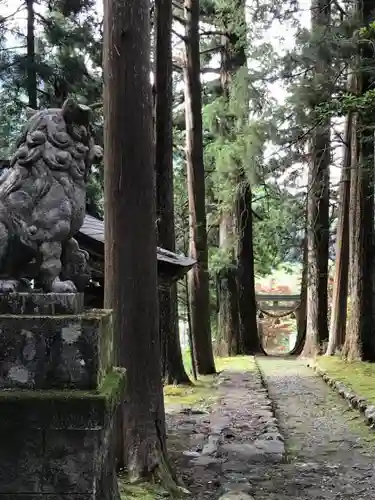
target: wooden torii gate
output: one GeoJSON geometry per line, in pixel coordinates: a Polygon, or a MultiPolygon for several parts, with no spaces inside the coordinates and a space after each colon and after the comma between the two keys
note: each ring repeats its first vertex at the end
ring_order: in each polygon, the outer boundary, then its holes
{"type": "Polygon", "coordinates": [[[296,312],[300,305],[300,295],[293,295],[271,294],[256,294],[256,298],[257,306],[258,311],[268,316],[273,317],[284,317],[296,312]],[[275,315],[269,312],[272,311],[278,311],[283,313],[279,315],[275,315]],[[261,307],[262,302],[265,304],[261,307]]]}
{"type": "Polygon", "coordinates": [[[260,320],[266,316],[271,319],[275,319],[275,323],[279,323],[281,318],[285,318],[288,316],[296,317],[294,313],[297,313],[300,306],[300,295],[264,294],[256,294],[257,309],[259,312],[258,327],[260,336],[263,344],[264,338],[263,326],[260,320]]]}

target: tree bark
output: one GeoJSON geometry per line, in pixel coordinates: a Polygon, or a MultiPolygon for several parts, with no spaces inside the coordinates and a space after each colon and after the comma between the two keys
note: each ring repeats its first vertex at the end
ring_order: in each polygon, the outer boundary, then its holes
{"type": "Polygon", "coordinates": [[[303,258],[301,283],[300,296],[300,306],[296,312],[297,332],[297,336],[295,345],[289,354],[294,355],[299,355],[302,353],[306,339],[307,308],[307,299],[308,277],[308,263],[307,230],[303,242],[303,258]]]}
{"type": "Polygon", "coordinates": [[[237,290],[236,269],[232,267],[221,269],[217,276],[218,284],[218,290],[219,312],[217,348],[217,355],[226,357],[240,354],[241,350],[241,345],[239,339],[238,295],[237,290]]]}
{"type": "MultiPolygon", "coordinates": [[[[221,216],[219,232],[219,249],[225,253],[226,263],[217,275],[218,305],[219,312],[218,331],[219,348],[222,356],[229,356],[240,354],[241,350],[239,323],[238,291],[237,282],[237,265],[235,255],[235,238],[234,233],[235,227],[233,214],[236,210],[236,199],[232,200],[233,210],[225,208],[221,216]]],[[[225,105],[229,107],[230,87],[233,77],[242,66],[246,64],[246,56],[243,42],[241,45],[236,29],[231,22],[229,11],[222,19],[224,32],[221,36],[221,65],[220,72],[221,94],[225,101],[225,105]]],[[[233,116],[226,116],[219,128],[219,134],[226,139],[235,127],[233,116]]],[[[222,174],[224,182],[230,185],[233,184],[233,175],[239,166],[234,164],[229,166],[232,175],[227,172],[222,174]]],[[[244,5],[243,0],[239,0],[233,8],[241,12],[241,8],[245,17],[244,5]]]]}
{"type": "Polygon", "coordinates": [[[352,113],[349,113],[346,124],[344,140],[345,153],[341,176],[339,195],[339,207],[336,237],[336,257],[331,319],[328,345],[326,354],[330,356],[334,355],[336,351],[341,349],[344,344],[345,340],[347,313],[348,283],[349,259],[349,215],[351,164],[351,145],[352,123],[352,113]]]}
{"type": "Polygon", "coordinates": [[[131,479],[146,478],[164,472],[166,465],[166,442],[165,419],[160,363],[160,350],[158,326],[155,183],[153,155],[151,87],[150,82],[150,39],[149,0],[107,0],[104,4],[104,52],[103,56],[104,92],[105,200],[105,307],[113,309],[113,323],[119,364],[127,369],[127,390],[123,422],[123,453],[126,470],[131,479]]]}
{"type": "Polygon", "coordinates": [[[178,325],[177,286],[174,282],[168,292],[161,291],[159,294],[160,307],[160,328],[162,353],[161,357],[162,361],[162,376],[165,384],[180,385],[178,384],[191,385],[191,382],[186,372],[183,362],[178,325]],[[171,317],[165,318],[166,314],[171,317]],[[167,298],[166,303],[163,301],[167,298]]]}
{"type": "MultiPolygon", "coordinates": [[[[155,110],[155,160],[157,221],[159,246],[175,252],[174,208],[173,185],[173,135],[172,112],[173,97],[172,92],[172,48],[171,41],[172,19],[172,0],[156,0],[155,5],[156,42],[155,81],[155,110]]],[[[159,291],[159,306],[160,318],[159,322],[161,342],[161,357],[162,373],[165,383],[184,384],[189,384],[190,380],[184,368],[182,357],[179,334],[176,288],[173,284],[173,288],[159,291]]]]}
{"type": "Polygon", "coordinates": [[[34,0],[26,0],[27,14],[27,91],[29,107],[33,109],[38,109],[37,96],[37,76],[36,72],[35,49],[35,21],[34,0]]]}
{"type": "Polygon", "coordinates": [[[189,293],[191,312],[192,332],[194,344],[195,358],[197,362],[197,370],[199,374],[210,374],[215,373],[215,368],[212,347],[210,315],[210,306],[207,239],[205,200],[205,175],[203,157],[202,102],[200,75],[199,28],[199,0],[185,0],[184,6],[185,18],[185,33],[186,59],[184,67],[185,97],[186,143],[187,177],[188,189],[190,228],[190,255],[198,262],[189,273],[189,293]]]}
{"type": "MultiPolygon", "coordinates": [[[[308,268],[307,313],[306,340],[302,354],[305,357],[312,357],[320,352],[324,341],[328,340],[328,267],[329,245],[329,176],[330,154],[330,118],[313,117],[316,121],[312,132],[309,170],[308,213],[307,217],[308,225],[308,268]]],[[[330,68],[329,61],[329,51],[323,42],[318,48],[315,69],[315,81],[317,85],[315,105],[327,102],[329,98],[329,90],[326,81],[330,68]]],[[[312,25],[312,32],[320,32],[324,29],[328,29],[330,21],[330,2],[326,0],[314,0],[311,7],[312,25]]]]}
{"type": "Polygon", "coordinates": [[[234,241],[234,233],[233,235],[234,223],[233,216],[228,212],[221,215],[219,234],[219,246],[227,255],[229,261],[218,271],[217,276],[218,310],[218,325],[217,354],[221,356],[232,356],[240,353],[239,330],[238,303],[238,296],[236,270],[236,266],[233,249],[234,241]]]}
{"type": "MultiPolygon", "coordinates": [[[[352,135],[352,176],[351,180],[349,220],[350,230],[350,275],[351,279],[350,296],[350,320],[343,350],[344,357],[349,361],[357,360],[370,361],[375,361],[375,341],[373,332],[374,316],[374,306],[373,301],[374,285],[373,281],[374,265],[373,254],[374,246],[374,126],[372,114],[362,111],[355,114],[353,118],[352,135]]],[[[374,79],[371,67],[374,56],[373,46],[370,42],[362,46],[358,59],[356,78],[356,87],[359,94],[364,94],[373,88],[374,79]]],[[[372,19],[373,4],[369,0],[357,1],[357,10],[362,18],[363,26],[368,25],[372,19]]]]}
{"type": "Polygon", "coordinates": [[[237,255],[237,272],[238,294],[239,322],[239,327],[241,350],[243,354],[254,354],[261,353],[265,355],[259,335],[257,324],[257,310],[255,288],[254,263],[253,239],[252,195],[249,182],[243,177],[238,187],[236,208],[237,238],[238,238],[237,255]]]}

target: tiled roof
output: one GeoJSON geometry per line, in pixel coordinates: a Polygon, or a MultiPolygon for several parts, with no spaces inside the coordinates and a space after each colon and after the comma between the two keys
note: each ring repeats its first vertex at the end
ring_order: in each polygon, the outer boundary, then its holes
{"type": "MultiPolygon", "coordinates": [[[[90,215],[86,215],[85,218],[84,223],[80,230],[80,233],[97,241],[104,243],[104,222],[90,215]]],[[[190,268],[195,264],[194,260],[186,256],[177,254],[159,247],[157,247],[157,257],[159,261],[163,261],[170,264],[186,268],[190,268]]]]}

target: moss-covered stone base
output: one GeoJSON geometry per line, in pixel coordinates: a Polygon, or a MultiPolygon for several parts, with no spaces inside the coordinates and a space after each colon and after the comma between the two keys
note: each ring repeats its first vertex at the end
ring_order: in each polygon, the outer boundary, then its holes
{"type": "Polygon", "coordinates": [[[106,376],[100,389],[92,392],[74,391],[0,391],[0,500],[119,500],[115,474],[114,437],[115,424],[124,390],[124,374],[120,372],[112,372],[106,376]]]}

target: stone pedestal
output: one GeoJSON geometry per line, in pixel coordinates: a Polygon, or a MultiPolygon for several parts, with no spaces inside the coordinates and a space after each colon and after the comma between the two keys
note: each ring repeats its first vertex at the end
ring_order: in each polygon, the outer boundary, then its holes
{"type": "Polygon", "coordinates": [[[83,299],[80,295],[46,294],[16,294],[0,297],[0,500],[118,500],[114,450],[115,425],[124,391],[124,373],[113,368],[113,335],[110,311],[83,311],[83,299]]]}

